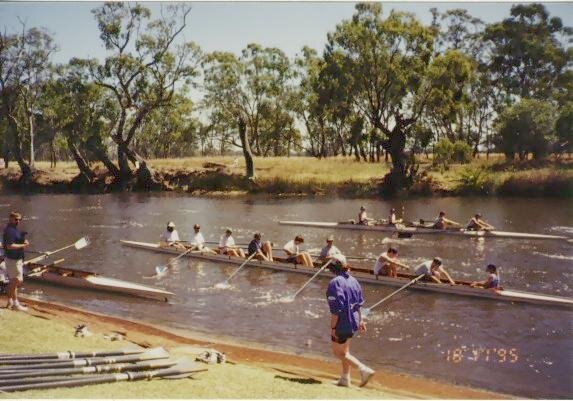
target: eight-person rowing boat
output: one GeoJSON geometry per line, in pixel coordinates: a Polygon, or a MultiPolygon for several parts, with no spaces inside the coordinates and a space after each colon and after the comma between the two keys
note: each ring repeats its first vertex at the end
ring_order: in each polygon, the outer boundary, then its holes
{"type": "Polygon", "coordinates": [[[46,265],[36,263],[32,263],[25,266],[24,271],[24,277],[28,280],[83,289],[99,291],[112,292],[125,295],[164,300],[173,295],[171,292],[149,286],[117,279],[106,277],[92,272],[57,266],[57,262],[46,265]]]}
{"type": "Polygon", "coordinates": [[[278,221],[282,225],[299,226],[317,228],[358,230],[404,234],[409,236],[421,234],[426,235],[449,235],[476,238],[474,237],[497,238],[532,239],[543,240],[565,240],[569,242],[573,241],[573,239],[564,236],[543,234],[512,232],[492,230],[473,230],[465,228],[452,228],[442,229],[432,228],[432,225],[426,225],[423,223],[411,223],[410,225],[392,224],[382,224],[370,225],[356,224],[349,222],[324,222],[302,221],[278,221]]]}
{"type": "MultiPolygon", "coordinates": [[[[411,287],[420,290],[491,299],[500,301],[521,302],[556,306],[573,307],[573,299],[564,297],[495,288],[482,288],[473,282],[457,280],[453,286],[447,279],[440,279],[439,283],[431,279],[418,282],[411,287]]],[[[197,251],[189,253],[185,256],[199,259],[239,265],[245,264],[250,266],[311,275],[316,274],[316,267],[322,266],[322,262],[317,263],[312,267],[306,267],[293,261],[292,257],[281,258],[274,256],[273,261],[269,261],[253,259],[248,261],[244,258],[227,255],[215,254],[197,251]]],[[[372,269],[352,268],[353,274],[360,282],[378,285],[399,287],[413,279],[418,275],[405,273],[397,273],[397,277],[393,277],[381,275],[375,275],[372,269]]],[[[157,243],[152,243],[122,240],[122,245],[162,253],[176,254],[180,253],[177,249],[160,247],[157,243]]],[[[319,275],[329,276],[328,272],[323,272],[319,275]]],[[[331,257],[333,253],[327,253],[327,257],[331,257]]]]}

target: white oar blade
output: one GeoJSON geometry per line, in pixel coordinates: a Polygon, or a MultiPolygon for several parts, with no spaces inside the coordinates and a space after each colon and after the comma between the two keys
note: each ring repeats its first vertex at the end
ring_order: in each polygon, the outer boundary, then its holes
{"type": "Polygon", "coordinates": [[[90,243],[89,239],[86,237],[82,237],[77,241],[75,242],[74,247],[78,250],[82,249],[88,246],[90,243]]]}
{"type": "Polygon", "coordinates": [[[227,289],[231,287],[231,285],[227,282],[222,282],[215,284],[215,286],[214,287],[218,289],[227,289]]]}
{"type": "Polygon", "coordinates": [[[361,310],[361,314],[363,318],[366,318],[370,313],[370,309],[368,308],[362,308],[361,310]]]}
{"type": "Polygon", "coordinates": [[[278,302],[283,303],[290,303],[294,302],[295,298],[294,296],[290,295],[291,296],[286,296],[279,299],[278,302]]]}
{"type": "Polygon", "coordinates": [[[165,275],[168,269],[168,267],[166,266],[157,266],[155,267],[156,275],[159,277],[165,275]]]}

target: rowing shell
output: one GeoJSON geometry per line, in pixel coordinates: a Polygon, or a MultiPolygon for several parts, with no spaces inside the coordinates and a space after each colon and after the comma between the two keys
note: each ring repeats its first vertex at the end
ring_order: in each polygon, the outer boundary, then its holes
{"type": "Polygon", "coordinates": [[[370,226],[358,224],[330,222],[292,221],[279,221],[279,224],[283,225],[300,226],[318,228],[342,229],[387,232],[410,235],[417,234],[448,235],[478,238],[504,238],[527,239],[550,240],[563,240],[572,241],[568,237],[555,235],[540,234],[500,231],[493,230],[491,231],[477,231],[462,229],[436,229],[420,226],[401,226],[377,225],[370,226]]]}
{"type": "MultiPolygon", "coordinates": [[[[440,284],[433,282],[418,282],[410,287],[414,289],[490,299],[501,301],[519,302],[566,307],[573,307],[573,299],[571,298],[510,290],[495,290],[471,287],[470,282],[458,281],[458,285],[440,284]]],[[[415,277],[414,275],[400,274],[398,279],[384,276],[375,276],[371,269],[351,268],[354,277],[362,283],[395,287],[399,287],[415,277]]],[[[311,275],[315,273],[315,269],[289,263],[279,258],[274,258],[281,261],[270,262],[253,259],[246,264],[250,266],[311,275]]],[[[243,263],[246,259],[224,255],[215,255],[211,253],[194,252],[185,255],[194,258],[238,265],[243,263]]],[[[180,250],[161,247],[157,244],[151,243],[121,240],[122,245],[161,253],[180,254],[180,250]]],[[[319,274],[331,278],[332,274],[325,272],[319,274]]]]}
{"type": "Polygon", "coordinates": [[[50,265],[46,266],[41,264],[30,264],[25,266],[25,271],[26,279],[51,284],[90,290],[111,292],[138,297],[159,299],[167,301],[167,297],[175,294],[167,291],[149,286],[126,281],[102,276],[96,273],[50,265]],[[42,274],[33,275],[36,271],[42,274]]]}

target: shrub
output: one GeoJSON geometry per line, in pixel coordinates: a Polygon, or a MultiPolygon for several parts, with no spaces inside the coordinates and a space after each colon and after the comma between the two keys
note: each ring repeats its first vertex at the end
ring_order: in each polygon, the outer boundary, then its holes
{"type": "Polygon", "coordinates": [[[453,161],[462,164],[470,163],[473,158],[473,150],[471,146],[467,143],[463,141],[459,140],[454,142],[452,146],[452,157],[453,161]]]}
{"type": "Polygon", "coordinates": [[[493,191],[495,184],[494,178],[492,174],[481,168],[466,167],[460,174],[460,183],[458,190],[463,193],[489,194],[493,191]]]}
{"type": "Polygon", "coordinates": [[[437,166],[440,165],[447,169],[449,168],[449,164],[452,162],[453,158],[454,148],[452,143],[447,139],[442,139],[435,144],[433,148],[433,164],[437,166]]]}

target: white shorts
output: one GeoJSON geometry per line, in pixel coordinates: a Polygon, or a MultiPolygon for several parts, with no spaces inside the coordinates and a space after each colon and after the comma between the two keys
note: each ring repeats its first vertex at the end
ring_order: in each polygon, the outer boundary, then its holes
{"type": "Polygon", "coordinates": [[[23,281],[23,260],[21,259],[15,260],[7,258],[5,260],[7,273],[10,278],[10,279],[15,278],[20,279],[18,280],[23,281]]]}

